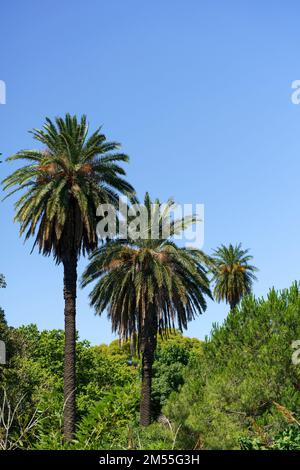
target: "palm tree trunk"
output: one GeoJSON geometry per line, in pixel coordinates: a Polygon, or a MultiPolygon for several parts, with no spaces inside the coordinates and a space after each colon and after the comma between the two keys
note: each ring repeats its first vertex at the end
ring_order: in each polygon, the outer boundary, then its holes
{"type": "Polygon", "coordinates": [[[150,351],[144,351],[142,359],[142,385],[141,390],[140,413],[140,425],[144,426],[148,426],[151,422],[151,402],[152,380],[152,368],[153,360],[152,355],[150,351]]]}
{"type": "Polygon", "coordinates": [[[65,306],[64,310],[65,328],[65,340],[64,363],[64,421],[63,425],[64,439],[67,442],[73,439],[75,435],[75,427],[76,409],[75,404],[76,374],[75,370],[76,350],[76,324],[75,320],[76,316],[76,295],[77,273],[77,256],[74,253],[63,260],[64,272],[64,296],[65,306]]]}
{"type": "Polygon", "coordinates": [[[155,317],[150,313],[147,319],[146,319],[142,328],[141,337],[142,365],[142,385],[141,390],[140,413],[140,425],[147,426],[151,423],[151,403],[152,381],[152,371],[154,359],[154,355],[156,346],[156,328],[155,317]]]}

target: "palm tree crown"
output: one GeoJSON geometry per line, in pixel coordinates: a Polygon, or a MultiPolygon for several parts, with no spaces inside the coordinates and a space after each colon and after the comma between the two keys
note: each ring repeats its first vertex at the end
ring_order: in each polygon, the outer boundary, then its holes
{"type": "Polygon", "coordinates": [[[134,190],[122,177],[125,173],[124,169],[117,164],[121,162],[127,162],[128,158],[124,153],[114,153],[119,147],[118,143],[106,141],[106,137],[98,130],[88,137],[88,128],[86,117],[82,116],[80,121],[68,114],[63,118],[56,118],[54,123],[48,117],[45,124],[41,130],[35,129],[31,131],[35,139],[43,144],[45,148],[41,150],[22,150],[7,160],[15,160],[24,159],[31,163],[17,170],[3,181],[5,189],[15,187],[9,195],[20,190],[26,190],[25,194],[16,203],[16,213],[15,220],[20,222],[20,232],[25,235],[26,239],[34,235],[37,229],[35,242],[43,254],[48,255],[52,252],[59,263],[65,252],[72,251],[78,254],[92,251],[97,246],[96,231],[96,209],[100,203],[114,203],[118,201],[117,192],[130,194],[134,190]]]}
{"type": "Polygon", "coordinates": [[[238,304],[243,296],[251,292],[253,281],[257,279],[254,273],[258,270],[257,268],[249,263],[253,257],[249,253],[249,249],[243,250],[240,243],[234,247],[231,243],[228,247],[222,245],[214,251],[214,256],[213,281],[215,282],[214,293],[215,299],[219,302],[224,301],[230,305],[232,311],[238,304]]]}
{"type": "MultiPolygon", "coordinates": [[[[139,334],[150,305],[155,310],[155,322],[159,331],[164,332],[169,328],[173,328],[177,322],[179,329],[186,328],[189,321],[206,309],[205,295],[211,296],[209,284],[204,266],[207,257],[199,250],[178,247],[171,239],[174,235],[193,222],[194,218],[186,218],[182,220],[172,221],[170,228],[170,238],[163,238],[151,239],[150,234],[152,221],[156,216],[149,217],[149,237],[145,238],[110,241],[96,250],[90,258],[90,263],[83,275],[82,283],[83,287],[95,280],[98,280],[90,295],[91,304],[99,315],[106,309],[112,322],[113,331],[125,339],[135,332],[139,334]]],[[[160,216],[159,226],[163,227],[168,218],[168,213],[173,204],[173,200],[169,200],[166,209],[160,216]]],[[[150,214],[150,197],[146,194],[145,205],[150,214]]],[[[160,204],[156,199],[155,203],[158,211],[160,204]]]]}

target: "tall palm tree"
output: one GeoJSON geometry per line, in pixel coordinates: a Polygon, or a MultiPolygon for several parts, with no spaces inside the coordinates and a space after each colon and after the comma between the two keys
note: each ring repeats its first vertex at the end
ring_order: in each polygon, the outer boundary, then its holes
{"type": "Polygon", "coordinates": [[[96,250],[90,257],[90,262],[83,275],[82,282],[83,287],[96,280],[96,284],[90,294],[91,304],[99,316],[106,309],[112,324],[112,330],[118,333],[123,340],[137,334],[137,346],[142,355],[142,382],[140,408],[140,423],[144,426],[149,425],[151,420],[151,391],[152,369],[156,345],[157,333],[165,334],[177,324],[180,330],[187,327],[188,322],[206,309],[205,295],[211,297],[209,284],[203,264],[207,258],[201,251],[194,249],[180,248],[171,240],[172,236],[178,233],[195,221],[193,217],[172,221],[170,225],[170,237],[163,237],[162,228],[166,226],[173,201],[169,200],[164,211],[158,211],[162,204],[157,200],[151,217],[151,200],[147,193],[145,199],[148,216],[147,238],[132,239],[129,232],[128,239],[110,241],[96,250]],[[155,240],[149,237],[154,220],[159,220],[160,234],[155,240]]]}
{"type": "Polygon", "coordinates": [[[219,302],[224,301],[230,305],[231,312],[233,311],[240,301],[243,296],[251,292],[253,283],[256,279],[255,273],[258,268],[248,263],[254,258],[249,253],[249,249],[243,250],[241,244],[234,246],[231,244],[227,247],[222,245],[215,250],[213,256],[214,265],[213,272],[213,280],[215,284],[214,289],[214,297],[219,302]]]}
{"type": "Polygon", "coordinates": [[[4,180],[4,189],[13,188],[8,196],[19,190],[26,191],[15,204],[16,210],[15,220],[20,223],[20,235],[25,234],[25,240],[34,235],[34,243],[43,255],[53,255],[56,262],[63,264],[64,274],[64,291],[65,345],[64,368],[64,436],[67,441],[74,437],[75,427],[75,390],[76,386],[75,367],[75,341],[76,327],[75,323],[76,309],[77,264],[80,254],[89,253],[97,247],[96,222],[96,210],[100,203],[118,204],[118,193],[133,194],[133,188],[121,177],[126,174],[118,162],[127,162],[128,158],[125,154],[116,152],[120,144],[107,141],[99,128],[88,137],[88,125],[85,115],[79,121],[76,116],[67,115],[63,118],[57,117],[54,122],[47,117],[42,129],[31,130],[34,138],[45,147],[41,150],[22,150],[7,160],[28,160],[29,164],[18,169],[4,180]]]}

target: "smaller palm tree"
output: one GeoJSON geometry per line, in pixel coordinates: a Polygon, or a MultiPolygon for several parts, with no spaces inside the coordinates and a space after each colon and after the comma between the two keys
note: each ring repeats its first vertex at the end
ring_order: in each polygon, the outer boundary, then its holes
{"type": "Polygon", "coordinates": [[[249,263],[253,258],[249,253],[249,249],[243,250],[241,244],[234,246],[231,244],[227,247],[223,244],[215,250],[213,256],[214,265],[213,269],[214,295],[215,299],[219,302],[224,301],[230,305],[231,312],[238,305],[243,296],[251,292],[253,283],[256,279],[255,273],[258,269],[249,263]]]}
{"type": "MultiPolygon", "coordinates": [[[[137,334],[137,347],[142,356],[142,385],[140,407],[140,425],[147,426],[151,422],[151,391],[152,369],[158,332],[165,334],[177,324],[180,330],[187,328],[187,323],[206,310],[206,296],[211,297],[205,266],[208,260],[204,253],[199,250],[179,247],[170,239],[196,220],[193,216],[171,221],[170,236],[162,236],[162,230],[168,223],[168,215],[173,205],[173,201],[169,200],[164,210],[159,214],[152,211],[150,196],[146,193],[145,206],[149,215],[149,223],[146,238],[132,239],[109,241],[96,250],[90,258],[90,262],[83,275],[82,285],[85,286],[96,280],[96,284],[90,294],[91,304],[99,315],[107,309],[108,315],[112,323],[112,327],[124,340],[137,334]],[[160,235],[154,239],[150,236],[154,220],[159,220],[160,235]]],[[[158,212],[162,206],[157,199],[154,204],[158,212]]]]}

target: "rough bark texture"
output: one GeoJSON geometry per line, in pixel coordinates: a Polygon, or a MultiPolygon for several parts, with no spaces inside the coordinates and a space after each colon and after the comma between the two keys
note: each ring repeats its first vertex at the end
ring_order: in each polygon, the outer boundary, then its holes
{"type": "Polygon", "coordinates": [[[153,312],[149,312],[149,314],[145,320],[143,327],[142,325],[141,338],[142,364],[142,385],[141,390],[140,413],[140,424],[143,426],[148,426],[151,422],[151,402],[152,380],[152,369],[156,344],[156,330],[155,317],[153,312]]]}
{"type": "Polygon", "coordinates": [[[77,273],[77,259],[76,255],[71,255],[63,260],[64,272],[64,295],[65,307],[64,311],[65,327],[65,341],[64,364],[64,438],[67,442],[73,439],[75,435],[75,426],[76,412],[75,401],[76,395],[75,393],[76,385],[75,360],[76,356],[76,295],[77,273]]]}

